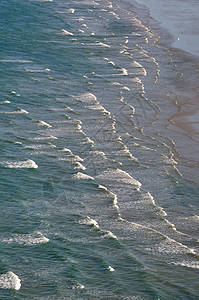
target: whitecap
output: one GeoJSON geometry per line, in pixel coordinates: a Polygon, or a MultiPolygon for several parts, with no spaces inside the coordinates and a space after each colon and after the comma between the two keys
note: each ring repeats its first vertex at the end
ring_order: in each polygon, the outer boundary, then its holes
{"type": "Polygon", "coordinates": [[[17,96],[18,98],[20,95],[21,94],[17,94],[15,91],[11,91],[11,94],[13,94],[17,96]]]}
{"type": "Polygon", "coordinates": [[[194,249],[189,248],[183,244],[172,239],[167,236],[165,236],[165,239],[161,242],[155,245],[154,244],[154,248],[147,248],[145,249],[151,251],[154,253],[161,253],[167,255],[171,253],[177,254],[186,253],[195,254],[195,253],[194,249]]]}
{"type": "Polygon", "coordinates": [[[84,289],[85,287],[85,286],[79,283],[75,284],[77,285],[72,286],[72,289],[84,289]]]}
{"type": "Polygon", "coordinates": [[[118,169],[110,169],[101,173],[101,174],[95,177],[101,179],[114,180],[120,182],[121,182],[134,185],[138,187],[139,188],[141,187],[141,183],[137,180],[135,179],[126,172],[122,170],[117,168],[118,169]]]}
{"type": "Polygon", "coordinates": [[[87,103],[92,103],[97,101],[97,99],[95,95],[91,93],[86,93],[79,95],[75,97],[76,100],[87,103]]]}
{"type": "Polygon", "coordinates": [[[73,33],[70,32],[64,29],[61,30],[62,34],[67,35],[73,36],[73,33]]]}
{"type": "Polygon", "coordinates": [[[7,100],[4,101],[1,101],[0,104],[9,104],[11,102],[7,100]]]}
{"type": "Polygon", "coordinates": [[[181,266],[195,269],[199,269],[199,262],[197,261],[184,261],[180,262],[171,262],[170,264],[176,265],[177,266],[181,266]]]}
{"type": "Polygon", "coordinates": [[[68,12],[72,14],[75,12],[75,9],[71,8],[67,10],[69,11],[68,12]]]}
{"type": "Polygon", "coordinates": [[[126,87],[128,86],[123,86],[122,89],[129,91],[130,91],[130,88],[126,87]]]}
{"type": "Polygon", "coordinates": [[[41,126],[48,127],[46,128],[50,128],[53,127],[46,122],[42,121],[38,121],[38,125],[41,126]]]}
{"type": "Polygon", "coordinates": [[[94,228],[99,228],[99,226],[96,220],[92,219],[88,216],[82,220],[79,221],[80,224],[86,225],[90,225],[96,227],[94,228]]]}
{"type": "Polygon", "coordinates": [[[72,157],[73,155],[74,160],[83,162],[84,160],[80,157],[78,155],[74,155],[73,153],[72,157]]]}
{"type": "Polygon", "coordinates": [[[75,165],[76,163],[75,169],[79,169],[84,170],[87,168],[80,163],[81,162],[76,162],[75,165]]]}
{"type": "Polygon", "coordinates": [[[63,148],[59,151],[69,152],[67,153],[72,154],[72,151],[70,149],[66,148],[63,148]]]}
{"type": "Polygon", "coordinates": [[[110,45],[100,42],[98,42],[97,45],[99,45],[103,47],[106,47],[110,48],[110,45]]]}
{"type": "Polygon", "coordinates": [[[104,190],[104,191],[108,191],[108,190],[105,186],[101,185],[98,185],[98,188],[104,190]]]}
{"type": "Polygon", "coordinates": [[[122,71],[122,75],[127,76],[128,74],[128,73],[127,69],[123,68],[120,70],[122,71]]]}
{"type": "Polygon", "coordinates": [[[14,161],[16,162],[8,161],[4,161],[3,163],[5,167],[12,168],[32,168],[37,169],[38,167],[38,166],[33,160],[29,159],[25,161],[14,161]]]}
{"type": "Polygon", "coordinates": [[[90,143],[90,144],[94,145],[94,141],[92,140],[88,137],[86,137],[86,143],[90,143]]]}
{"type": "Polygon", "coordinates": [[[120,19],[117,14],[112,11],[108,12],[113,15],[115,18],[119,20],[120,19]]]}
{"type": "Polygon", "coordinates": [[[34,68],[36,69],[30,69],[26,68],[26,71],[32,73],[42,73],[49,72],[52,71],[48,68],[44,69],[40,69],[34,68]]]}
{"type": "Polygon", "coordinates": [[[21,283],[19,277],[17,275],[10,271],[9,271],[6,273],[1,275],[0,278],[0,288],[3,289],[12,289],[19,290],[21,286],[21,283]]]}
{"type": "Polygon", "coordinates": [[[28,114],[29,112],[23,109],[20,109],[16,111],[19,113],[24,114],[28,114]]]}
{"type": "Polygon", "coordinates": [[[94,178],[86,174],[79,172],[77,174],[73,175],[73,178],[86,180],[87,179],[94,180],[94,178]]]}
{"type": "Polygon", "coordinates": [[[110,272],[114,272],[115,270],[113,267],[109,266],[108,269],[110,272]]]}
{"type": "Polygon", "coordinates": [[[46,136],[34,138],[34,140],[50,140],[48,139],[52,140],[50,139],[56,140],[57,138],[57,137],[50,135],[51,136],[46,136]]]}
{"type": "Polygon", "coordinates": [[[14,141],[14,144],[21,145],[22,145],[22,143],[17,141],[14,141]]]}
{"type": "Polygon", "coordinates": [[[9,238],[4,239],[1,241],[9,244],[14,243],[15,243],[28,246],[32,246],[40,244],[44,244],[50,241],[49,240],[49,239],[44,236],[43,235],[41,232],[32,232],[34,233],[26,234],[14,234],[9,238]]]}
{"type": "Polygon", "coordinates": [[[18,109],[18,110],[10,112],[4,112],[2,113],[9,114],[28,114],[29,112],[23,109],[18,109]]]}
{"type": "Polygon", "coordinates": [[[110,231],[106,231],[104,236],[102,237],[105,238],[110,238],[118,240],[117,236],[116,236],[110,231]]]}

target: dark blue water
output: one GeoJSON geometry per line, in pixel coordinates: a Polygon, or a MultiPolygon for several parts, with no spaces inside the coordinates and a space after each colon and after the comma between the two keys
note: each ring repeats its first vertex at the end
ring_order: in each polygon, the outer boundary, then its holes
{"type": "Polygon", "coordinates": [[[198,198],[197,165],[179,156],[184,144],[191,146],[191,137],[172,127],[171,117],[178,112],[179,107],[172,97],[183,83],[179,75],[182,68],[194,63],[172,53],[170,49],[156,43],[157,35],[142,19],[149,13],[132,3],[101,1],[28,1],[2,0],[0,14],[1,26],[0,37],[1,43],[0,66],[1,73],[0,124],[0,192],[0,244],[1,248],[0,267],[0,299],[198,299],[198,223],[198,198]]]}

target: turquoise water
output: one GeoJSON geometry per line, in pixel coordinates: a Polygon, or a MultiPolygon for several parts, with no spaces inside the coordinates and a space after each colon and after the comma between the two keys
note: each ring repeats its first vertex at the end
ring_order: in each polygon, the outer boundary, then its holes
{"type": "Polygon", "coordinates": [[[173,96],[181,83],[181,69],[193,63],[173,55],[170,50],[157,44],[157,34],[140,21],[148,12],[125,2],[97,1],[29,1],[1,0],[1,50],[0,147],[1,151],[0,166],[1,177],[0,244],[1,248],[0,267],[0,299],[198,299],[198,219],[198,182],[192,178],[198,169],[184,157],[180,157],[178,146],[189,145],[191,137],[175,129],[170,121],[171,116],[179,111],[173,96]],[[187,173],[194,174],[188,178],[187,173]]]}

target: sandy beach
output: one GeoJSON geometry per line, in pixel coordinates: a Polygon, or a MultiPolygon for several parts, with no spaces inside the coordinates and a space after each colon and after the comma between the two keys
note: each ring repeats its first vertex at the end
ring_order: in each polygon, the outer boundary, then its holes
{"type": "Polygon", "coordinates": [[[199,93],[199,20],[198,14],[199,6],[198,2],[193,0],[188,3],[182,0],[169,1],[165,4],[163,1],[151,0],[146,1],[142,0],[136,0],[135,4],[141,13],[141,18],[146,21],[146,15],[142,15],[142,8],[144,12],[147,6],[148,10],[148,17],[147,24],[151,27],[152,31],[155,31],[158,37],[158,44],[162,47],[168,48],[170,53],[172,62],[176,63],[176,71],[180,75],[171,88],[169,96],[176,104],[178,108],[178,112],[170,118],[170,124],[167,128],[176,133],[176,140],[175,138],[176,147],[180,154],[180,159],[184,160],[186,166],[182,173],[188,178],[194,178],[198,183],[199,173],[198,167],[199,165],[199,93]],[[183,139],[181,133],[185,135],[183,139]]]}
{"type": "Polygon", "coordinates": [[[172,34],[173,38],[172,45],[173,47],[182,49],[194,55],[199,56],[199,37],[198,39],[199,31],[199,16],[198,12],[199,10],[199,6],[198,1],[192,0],[188,2],[183,0],[166,1],[150,0],[146,1],[142,0],[136,0],[137,3],[147,6],[149,8],[151,17],[160,23],[160,26],[168,30],[172,34]]]}

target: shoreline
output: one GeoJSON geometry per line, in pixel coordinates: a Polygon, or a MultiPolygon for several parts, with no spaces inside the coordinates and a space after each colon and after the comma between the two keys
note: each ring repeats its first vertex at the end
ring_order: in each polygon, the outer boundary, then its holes
{"type": "Polygon", "coordinates": [[[194,2],[189,4],[183,1],[173,0],[165,5],[162,1],[162,5],[159,0],[148,0],[147,3],[143,0],[133,0],[139,4],[144,6],[149,9],[150,18],[154,19],[159,26],[170,33],[172,37],[171,44],[173,48],[181,49],[190,54],[199,58],[199,42],[198,38],[199,30],[199,18],[198,13],[199,5],[194,2]],[[192,8],[195,4],[195,10],[192,8]]]}
{"type": "MultiPolygon", "coordinates": [[[[149,0],[150,5],[144,3],[144,0],[126,0],[129,4],[136,12],[138,16],[147,27],[157,36],[156,45],[169,53],[172,62],[176,68],[175,72],[178,73],[178,78],[172,84],[168,84],[168,96],[173,103],[177,106],[178,112],[168,118],[168,125],[164,131],[168,130],[174,134],[175,150],[177,150],[178,155],[178,159],[182,162],[183,166],[180,166],[180,171],[186,179],[191,180],[198,183],[199,181],[199,57],[193,53],[188,52],[184,49],[176,47],[177,38],[171,28],[171,22],[169,22],[167,27],[160,22],[159,18],[155,19],[155,14],[151,15],[151,2],[157,2],[157,0],[149,0]]],[[[181,46],[179,42],[177,46],[181,46]]],[[[199,53],[199,46],[198,48],[198,55],[199,53]]]]}

